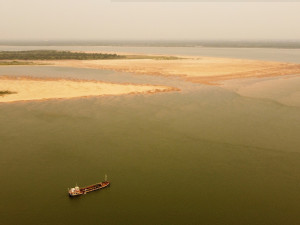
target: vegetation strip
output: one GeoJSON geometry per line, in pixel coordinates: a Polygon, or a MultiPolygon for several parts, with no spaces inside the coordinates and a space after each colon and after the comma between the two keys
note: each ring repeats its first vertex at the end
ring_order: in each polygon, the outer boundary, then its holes
{"type": "Polygon", "coordinates": [[[13,65],[43,65],[45,64],[40,64],[32,62],[20,61],[0,61],[0,66],[13,65]]]}
{"type": "MultiPolygon", "coordinates": [[[[118,59],[143,59],[166,60],[174,60],[180,58],[173,56],[167,56],[133,55],[119,55],[115,54],[97,53],[72,52],[68,51],[43,50],[35,50],[31,51],[0,51],[0,60],[95,60],[118,59]]],[[[21,65],[16,62],[15,66],[16,65],[21,65]]],[[[8,64],[13,65],[15,64],[8,64]]],[[[14,63],[10,62],[8,63],[14,63]]]]}
{"type": "Polygon", "coordinates": [[[65,60],[67,59],[84,60],[109,59],[120,59],[125,57],[116,54],[112,54],[92,53],[85,53],[75,52],[65,51],[45,50],[36,50],[32,51],[4,51],[0,52],[0,60],[65,60]]]}
{"type": "Polygon", "coordinates": [[[6,95],[9,94],[16,94],[16,92],[11,92],[13,91],[4,90],[6,91],[0,91],[0,96],[6,95]]]}

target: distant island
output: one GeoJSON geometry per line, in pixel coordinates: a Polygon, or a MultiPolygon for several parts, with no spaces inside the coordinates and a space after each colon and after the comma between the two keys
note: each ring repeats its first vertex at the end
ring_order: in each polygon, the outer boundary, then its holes
{"type": "Polygon", "coordinates": [[[294,40],[289,39],[277,40],[272,39],[268,40],[217,40],[178,40],[173,39],[169,40],[136,40],[132,41],[128,40],[81,40],[49,40],[45,41],[29,40],[25,41],[17,40],[0,40],[0,45],[7,46],[110,46],[151,47],[204,47],[233,48],[272,48],[295,49],[300,49],[300,41],[296,39],[294,40]]]}

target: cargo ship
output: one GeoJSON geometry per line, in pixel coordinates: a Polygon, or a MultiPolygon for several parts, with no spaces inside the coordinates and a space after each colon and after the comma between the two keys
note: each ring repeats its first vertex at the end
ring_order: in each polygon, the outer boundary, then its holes
{"type": "Polygon", "coordinates": [[[107,187],[111,184],[109,183],[111,182],[107,181],[107,177],[105,174],[105,181],[98,183],[85,187],[81,188],[77,185],[73,188],[69,189],[69,196],[72,197],[78,196],[94,191],[102,189],[107,187]]]}

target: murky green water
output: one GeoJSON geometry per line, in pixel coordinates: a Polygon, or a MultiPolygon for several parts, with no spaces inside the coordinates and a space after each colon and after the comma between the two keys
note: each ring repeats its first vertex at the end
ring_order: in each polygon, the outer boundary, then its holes
{"type": "MultiPolygon", "coordinates": [[[[212,225],[219,224],[242,225],[267,224],[274,225],[299,224],[300,190],[300,108],[279,104],[273,101],[242,96],[221,87],[189,84],[178,80],[169,80],[170,84],[183,88],[183,92],[164,93],[152,95],[132,95],[122,96],[5,104],[0,104],[0,178],[1,184],[0,225],[29,224],[126,224],[130,225],[153,224],[173,225],[198,224],[212,225]],[[106,173],[112,184],[110,188],[85,195],[78,198],[68,198],[67,189],[77,184],[84,186],[103,180],[106,173]]],[[[74,76],[78,78],[88,75],[88,79],[117,80],[111,71],[101,72],[95,70],[46,67],[26,67],[19,71],[15,66],[16,75],[49,76],[74,76]]],[[[123,74],[126,78],[139,83],[168,82],[162,78],[139,77],[123,74]]],[[[7,74],[11,68],[1,68],[0,74],[7,74]]],[[[119,82],[125,81],[124,76],[119,82]]]]}

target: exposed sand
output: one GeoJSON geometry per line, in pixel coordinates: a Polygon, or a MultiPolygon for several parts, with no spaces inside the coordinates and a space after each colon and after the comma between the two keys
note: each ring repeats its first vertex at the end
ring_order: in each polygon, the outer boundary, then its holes
{"type": "Polygon", "coordinates": [[[133,94],[142,93],[150,93],[174,91],[179,89],[164,86],[146,85],[122,84],[98,82],[94,81],[82,81],[58,79],[53,80],[45,79],[38,79],[22,78],[0,77],[0,91],[8,90],[17,93],[0,96],[0,102],[13,102],[18,101],[41,100],[53,99],[68,98],[85,97],[92,96],[115,95],[133,94]]]}
{"type": "Polygon", "coordinates": [[[179,76],[186,80],[197,83],[215,84],[222,80],[250,77],[265,77],[287,75],[300,74],[300,64],[285,63],[253,60],[223,58],[201,57],[188,57],[184,59],[170,60],[138,59],[105,60],[71,60],[39,61],[35,61],[38,63],[47,63],[57,66],[104,69],[139,74],[173,76],[179,76]]]}
{"type": "MultiPolygon", "coordinates": [[[[31,61],[38,64],[47,64],[55,66],[102,69],[141,74],[165,76],[177,76],[183,79],[191,82],[209,84],[218,84],[222,81],[240,78],[261,77],[271,77],[276,76],[300,74],[300,64],[239,59],[204,57],[192,57],[184,56],[184,58],[173,60],[140,59],[100,60],[31,60],[31,61]]],[[[0,96],[0,102],[9,102],[27,100],[38,100],[60,98],[71,98],[89,96],[114,95],[118,95],[136,93],[152,93],[178,90],[178,89],[164,86],[146,85],[122,84],[116,84],[90,81],[58,80],[35,79],[21,78],[16,79],[5,77],[0,77],[0,90],[4,91],[6,90],[16,92],[18,94],[11,94],[0,96]]]]}

